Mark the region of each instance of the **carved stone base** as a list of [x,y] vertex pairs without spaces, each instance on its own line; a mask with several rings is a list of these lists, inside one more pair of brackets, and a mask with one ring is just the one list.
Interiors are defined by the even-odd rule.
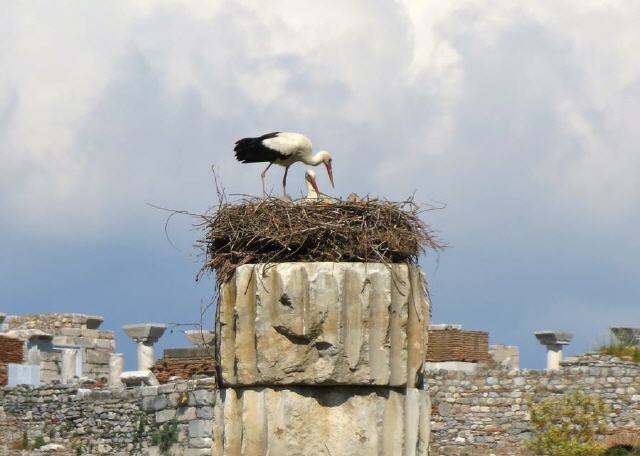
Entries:
[[428,452],[431,404],[426,391],[413,388],[363,387],[336,386],[328,387],[297,386],[277,388],[257,387],[229,388],[219,391],[215,408],[212,456],[419,456],[426,456]]
[[218,327],[220,337],[218,346],[223,385],[227,386],[315,384],[418,386],[421,367],[426,355],[426,339],[429,320],[429,305],[424,287],[424,279],[419,267],[404,264],[356,263],[284,263],[272,265],[246,265],[239,267],[231,281],[222,286]]

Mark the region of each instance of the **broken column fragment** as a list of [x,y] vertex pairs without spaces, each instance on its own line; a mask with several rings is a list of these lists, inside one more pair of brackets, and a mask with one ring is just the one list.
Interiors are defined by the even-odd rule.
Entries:
[[282,454],[287,455],[330,454],[408,456],[427,454],[430,409],[428,393],[422,389],[421,373],[426,354],[427,330],[430,318],[423,276],[418,266],[400,264],[316,262],[240,266],[231,280],[221,286],[217,348],[223,387],[216,405],[213,454],[217,456]]
[[610,327],[610,330],[615,340],[618,344],[630,347],[640,347],[640,328],[636,327]]
[[222,287],[220,305],[220,358],[223,384],[235,385],[284,384],[329,384],[415,386],[426,352],[426,330],[429,318],[429,310],[421,273],[417,267],[402,264],[326,263],[283,263],[270,267],[247,265],[238,268],[233,279]]

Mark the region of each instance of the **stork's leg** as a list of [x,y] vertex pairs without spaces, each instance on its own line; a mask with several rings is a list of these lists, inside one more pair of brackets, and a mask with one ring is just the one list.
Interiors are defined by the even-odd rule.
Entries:
[[267,194],[265,184],[265,178],[267,170],[268,170],[273,163],[271,161],[269,164],[264,170],[261,174],[263,196],[266,196]]
[[283,179],[283,195],[287,196],[286,195],[286,180],[289,167],[290,166],[286,166],[285,169],[285,171]]

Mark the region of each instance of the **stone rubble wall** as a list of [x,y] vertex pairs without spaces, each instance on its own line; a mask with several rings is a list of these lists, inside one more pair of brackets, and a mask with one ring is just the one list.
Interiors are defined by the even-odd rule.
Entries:
[[[358,386],[322,387],[301,386],[228,388],[217,392],[213,378],[174,382],[158,386],[130,388],[86,389],[71,386],[9,387],[0,388],[0,454],[10,456],[26,454],[14,449],[25,431],[31,444],[39,435],[47,442],[62,444],[65,449],[59,455],[160,455],[151,438],[162,426],[175,421],[178,427],[178,442],[170,451],[173,456],[194,456],[215,454],[239,454],[233,450],[254,444],[256,451],[266,446],[275,450],[285,448],[291,454],[298,454],[304,440],[321,454],[325,444],[331,453],[337,455],[337,445],[349,448],[352,454],[400,454],[405,439],[420,441],[419,455],[426,455],[423,443],[430,438],[424,419],[431,413],[431,456],[505,456],[526,455],[524,444],[529,437],[527,398],[532,397],[537,401],[580,388],[601,398],[608,405],[610,426],[617,434],[640,435],[640,365],[602,357],[580,358],[557,372],[481,369],[471,374],[449,371],[427,372],[425,376],[427,391],[412,389],[409,395],[402,389]],[[363,437],[357,440],[349,439],[353,432]]]
[[37,329],[49,332],[58,330],[62,328],[82,328],[97,329],[102,321],[102,317],[88,315],[76,313],[36,313],[38,314],[16,315],[10,315],[6,316],[5,325],[5,330],[26,329]]
[[71,386],[51,385],[35,387],[24,386],[0,388],[0,455],[15,456],[22,454],[18,448],[24,431],[31,445],[39,435],[48,443],[62,444],[64,448],[57,455],[143,455],[156,456],[160,454],[158,447],[153,445],[153,435],[171,423],[176,423],[178,431],[177,442],[170,450],[170,455],[196,456],[211,455],[213,406],[215,399],[215,383],[213,377],[159,385],[130,388],[86,389]]
[[472,373],[446,371],[426,372],[425,380],[432,402],[432,423],[431,456],[493,455],[500,456],[523,455],[524,443],[530,436],[527,399],[532,398],[536,401],[581,389],[602,399],[608,407],[608,421],[612,433],[630,432],[636,435],[640,435],[640,364],[618,361],[610,357],[580,357],[575,363],[565,363],[561,370],[552,372],[519,370],[480,369]]

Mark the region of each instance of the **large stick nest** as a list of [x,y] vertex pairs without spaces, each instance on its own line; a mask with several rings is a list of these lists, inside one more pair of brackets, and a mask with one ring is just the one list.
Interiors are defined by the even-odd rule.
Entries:
[[328,261],[333,262],[352,262],[417,263],[418,257],[427,250],[439,251],[445,246],[420,218],[420,208],[411,200],[403,202],[393,202],[370,199],[355,201],[338,200],[294,203],[274,198],[261,199],[252,198],[236,203],[222,202],[216,212],[204,217],[202,226],[206,236],[198,242],[204,247],[205,259],[203,270],[215,270],[219,284],[229,280],[238,266],[249,263],[312,262]]

